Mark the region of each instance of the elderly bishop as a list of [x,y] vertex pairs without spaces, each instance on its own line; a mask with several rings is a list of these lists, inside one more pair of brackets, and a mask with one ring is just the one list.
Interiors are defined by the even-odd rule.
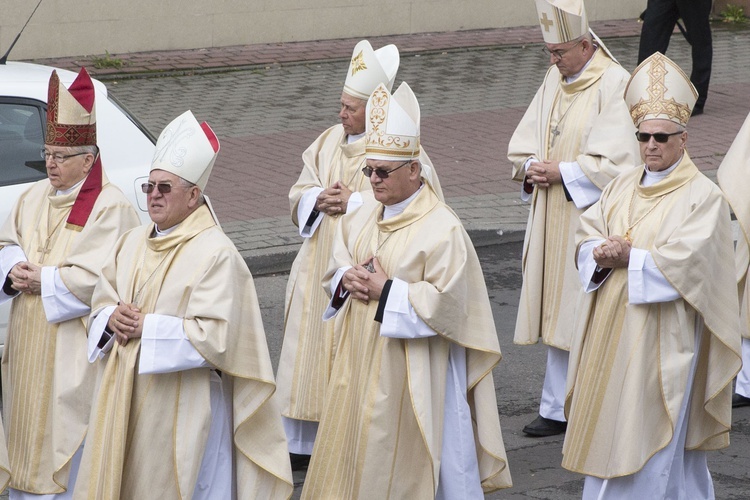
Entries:
[[0,232],[0,274],[3,284],[0,301],[13,300],[2,364],[3,411],[12,479],[11,498],[71,498],[78,471],[87,428],[96,375],[86,358],[86,319],[90,311],[93,291],[107,254],[123,233],[139,224],[137,213],[121,191],[108,181],[96,141],[95,86],[84,68],[68,89],[53,71],[49,82],[46,138],[42,154],[49,177],[36,183],[21,195]]
[[492,370],[502,356],[480,263],[469,238],[456,215],[421,177],[419,155],[419,105],[409,86],[404,82],[392,96],[383,84],[375,90],[367,105],[366,165],[362,170],[374,191],[358,211],[343,218],[338,228],[326,281],[333,297],[324,316],[333,320],[336,343],[331,378],[312,459],[302,494],[303,498],[482,498],[484,493],[512,485],[499,422]]

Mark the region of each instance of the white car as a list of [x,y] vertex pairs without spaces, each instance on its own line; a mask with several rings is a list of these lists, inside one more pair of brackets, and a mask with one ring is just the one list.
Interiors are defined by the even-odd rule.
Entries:
[[[40,156],[46,130],[46,104],[49,78],[54,68],[35,64],[10,62],[0,65],[0,224],[4,223],[20,194],[30,187],[32,183],[46,177],[45,162]],[[142,221],[149,222],[145,196],[139,187],[147,178],[157,139],[109,94],[104,84],[94,79],[97,131],[97,141],[100,148],[103,167],[110,181],[121,189],[137,210]],[[0,354],[5,343],[10,305],[10,301],[0,305]],[[70,71],[57,69],[60,80],[68,87],[78,75]]]

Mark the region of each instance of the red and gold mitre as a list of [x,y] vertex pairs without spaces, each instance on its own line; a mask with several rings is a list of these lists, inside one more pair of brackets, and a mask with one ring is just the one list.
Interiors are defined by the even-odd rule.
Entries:
[[81,68],[80,72],[68,89],[61,83],[56,71],[53,71],[49,81],[47,109],[47,131],[45,143],[49,145],[69,147],[96,145],[95,91],[93,82],[85,68]]

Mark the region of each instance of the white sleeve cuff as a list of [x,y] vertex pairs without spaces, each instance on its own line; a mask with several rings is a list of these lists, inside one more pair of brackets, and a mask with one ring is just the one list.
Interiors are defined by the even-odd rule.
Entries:
[[574,162],[560,162],[559,166],[562,179],[571,198],[577,208],[582,209],[587,207],[598,201],[601,195],[601,190],[588,179],[578,163]]
[[59,271],[57,267],[49,266],[44,266],[41,270],[41,296],[43,306],[48,322],[53,323],[58,323],[87,315],[90,313],[90,307],[86,304],[82,302],[69,291],[61,279]]
[[593,283],[592,279],[594,274],[598,267],[593,257],[593,249],[604,241],[604,239],[593,239],[581,243],[578,253],[578,264],[579,278],[583,286],[586,293],[591,292],[599,288],[606,280],[606,278],[599,283]]
[[139,374],[146,374],[167,373],[205,367],[210,367],[210,365],[190,342],[184,330],[182,318],[167,315],[155,314],[145,314],[141,343],[141,349],[139,363]]
[[98,359],[102,358],[110,351],[114,344],[115,340],[115,336],[113,334],[102,348],[98,346],[103,336],[108,334],[104,332],[109,319],[115,310],[115,306],[107,306],[99,312],[99,314],[92,320],[90,320],[88,330],[88,359],[90,363],[94,363]]
[[389,291],[384,311],[380,331],[380,336],[392,338],[415,339],[435,336],[436,332],[427,326],[424,322],[415,312],[408,299],[408,284],[404,281],[394,277]]
[[25,254],[19,245],[9,245],[0,249],[0,305],[18,294],[9,295],[3,292],[3,286],[12,268],[18,263],[27,261]]
[[297,207],[297,219],[299,223],[299,232],[300,236],[307,238],[311,237],[321,222],[324,214],[320,213],[311,226],[305,226],[316,205],[318,195],[323,191],[323,188],[315,187],[314,188],[308,189],[301,197]]
[[666,279],[655,263],[650,253],[645,249],[631,248],[628,269],[628,291],[630,304],[639,304],[669,302],[680,298],[679,294]]

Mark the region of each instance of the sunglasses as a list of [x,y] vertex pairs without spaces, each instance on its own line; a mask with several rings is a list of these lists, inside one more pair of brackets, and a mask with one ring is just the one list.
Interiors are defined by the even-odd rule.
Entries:
[[141,185],[143,193],[147,194],[151,194],[154,190],[154,188],[157,188],[158,192],[162,194],[166,194],[170,193],[172,189],[172,185],[168,183],[160,183],[156,184],[154,183],[148,182]]
[[672,133],[655,133],[653,134],[641,132],[635,132],[636,137],[639,142],[648,142],[652,136],[657,143],[666,143],[670,136],[678,135],[684,133],[680,131]]
[[367,177],[371,177],[373,171],[377,177],[381,179],[387,179],[391,173],[412,162],[414,160],[408,160],[393,169],[387,170],[366,166],[362,169],[362,173]]

